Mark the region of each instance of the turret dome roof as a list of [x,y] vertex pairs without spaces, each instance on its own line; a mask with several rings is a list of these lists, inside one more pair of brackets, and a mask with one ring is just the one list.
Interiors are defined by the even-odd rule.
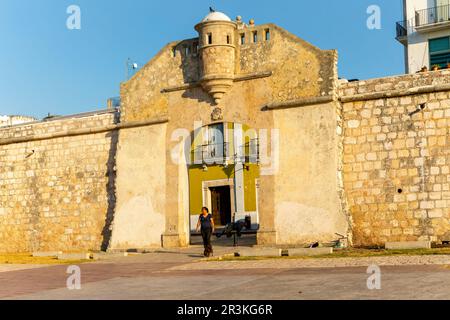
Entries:
[[202,22],[217,21],[231,21],[231,20],[226,14],[219,12],[210,12],[202,21]]

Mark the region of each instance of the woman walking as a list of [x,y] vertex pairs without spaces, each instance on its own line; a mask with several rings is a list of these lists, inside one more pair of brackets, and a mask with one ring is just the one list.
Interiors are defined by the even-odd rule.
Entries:
[[215,227],[213,217],[210,213],[209,215],[209,209],[205,207],[203,207],[198,221],[196,229],[198,233],[201,229],[201,234],[203,239],[204,249],[204,256],[209,258],[212,254],[213,256],[213,251],[211,243],[211,237],[215,230]]

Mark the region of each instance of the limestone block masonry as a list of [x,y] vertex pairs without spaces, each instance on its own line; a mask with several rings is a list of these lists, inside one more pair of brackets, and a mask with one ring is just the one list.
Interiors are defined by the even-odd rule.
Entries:
[[104,230],[113,200],[108,197],[113,179],[113,156],[111,152],[115,143],[115,134],[110,132],[91,133],[69,136],[70,132],[81,132],[80,130],[95,132],[95,128],[103,128],[115,122],[115,113],[106,113],[93,116],[37,123],[0,129],[0,252],[74,251],[101,249],[106,234]]
[[196,26],[200,37],[170,43],[128,81],[121,85],[121,110],[107,110],[0,128],[0,252],[79,252],[189,246],[191,225],[190,200],[191,195],[189,174],[192,144],[189,140],[198,128],[225,123],[251,128],[258,134],[259,151],[258,173],[255,203],[260,228],[257,233],[258,245],[274,248],[281,246],[303,246],[314,242],[329,243],[343,236],[356,246],[382,246],[387,242],[423,241],[450,241],[450,70],[352,82],[338,81],[337,51],[319,49],[273,24],[244,25],[240,19],[234,22],[223,14],[213,13]]
[[341,84],[340,89],[340,98],[343,110],[344,138],[343,164],[345,193],[353,220],[353,237],[355,245],[382,245],[386,242],[417,241],[450,241],[450,70],[442,71]]

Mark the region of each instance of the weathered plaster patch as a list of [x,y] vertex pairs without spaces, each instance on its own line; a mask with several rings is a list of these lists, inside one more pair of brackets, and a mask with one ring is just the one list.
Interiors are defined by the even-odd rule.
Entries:
[[283,202],[276,205],[275,225],[277,232],[277,242],[280,244],[296,243],[318,241],[329,241],[332,239],[324,239],[332,237],[336,231],[334,221],[335,220],[330,212],[324,209],[305,205],[293,202]]
[[143,248],[155,246],[160,246],[161,242],[161,236],[165,228],[165,219],[163,214],[156,212],[153,207],[152,201],[149,197],[137,196],[132,198],[119,209],[116,215],[114,224],[113,247],[116,248]]

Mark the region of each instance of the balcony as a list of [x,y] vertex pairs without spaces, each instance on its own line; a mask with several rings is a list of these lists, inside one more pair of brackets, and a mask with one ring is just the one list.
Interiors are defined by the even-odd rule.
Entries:
[[207,165],[215,165],[213,164],[222,165],[227,165],[229,161],[229,143],[220,143],[218,144],[209,144],[203,145],[196,147],[193,151],[193,158],[194,164]]
[[450,5],[446,5],[444,6],[440,6],[416,11],[415,20],[415,27],[418,33],[419,32],[436,31],[450,27]]
[[259,139],[253,139],[243,145],[235,148],[237,154],[232,154],[229,143],[211,144],[202,145],[197,147],[192,151],[193,163],[195,165],[220,165],[227,166],[230,164],[234,164],[239,162],[245,164],[259,164],[260,160],[259,151],[260,153]]
[[121,104],[121,98],[119,97],[112,97],[107,100],[107,108],[110,109],[119,108]]
[[250,164],[259,164],[260,160],[260,150],[259,139],[255,138],[256,139],[251,139],[251,140],[240,147],[240,151],[239,156],[238,154],[235,159],[240,158],[241,163]]
[[396,23],[396,39],[403,44],[407,44],[407,39],[408,31],[407,27],[408,25],[408,21],[401,21]]

